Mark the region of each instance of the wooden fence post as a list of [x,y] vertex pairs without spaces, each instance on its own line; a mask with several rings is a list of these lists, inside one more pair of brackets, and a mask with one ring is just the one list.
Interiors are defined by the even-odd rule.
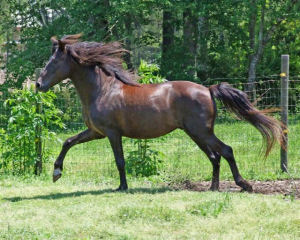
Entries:
[[288,166],[288,91],[289,71],[289,55],[281,55],[281,75],[280,73],[281,79],[281,120],[284,125],[283,129],[285,137],[284,139],[283,146],[281,149],[281,167],[282,171],[287,172]]
[[[42,171],[42,140],[41,136],[42,134],[42,130],[41,126],[37,126],[35,130],[36,134],[35,141],[36,152],[37,156],[37,160],[35,164],[35,175],[40,175]],[[41,113],[42,107],[41,102],[37,102],[36,105],[36,109],[37,113]],[[40,75],[41,69],[39,68],[38,67],[35,71],[35,75],[36,81],[37,81]],[[36,90],[35,90],[36,92],[38,91]]]

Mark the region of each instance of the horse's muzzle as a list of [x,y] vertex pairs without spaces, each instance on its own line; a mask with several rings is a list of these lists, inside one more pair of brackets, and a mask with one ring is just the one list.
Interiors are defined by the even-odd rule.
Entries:
[[48,91],[48,87],[44,85],[41,84],[41,82],[37,81],[35,85],[37,90],[43,92],[47,92]]
[[39,90],[41,86],[42,85],[38,82],[36,82],[36,89]]

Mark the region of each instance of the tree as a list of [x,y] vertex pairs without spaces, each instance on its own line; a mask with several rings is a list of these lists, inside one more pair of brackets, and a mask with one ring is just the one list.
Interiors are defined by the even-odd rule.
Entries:
[[[10,52],[8,61],[7,70],[18,82],[7,81],[7,87],[20,87],[23,81],[34,72],[35,68],[43,66],[49,57],[51,44],[49,40],[54,34],[60,37],[66,34],[83,33],[83,40],[92,41],[121,41],[132,54],[124,57],[129,68],[136,68],[140,63],[140,59],[145,59],[149,62],[161,63],[161,74],[172,80],[189,80],[208,83],[216,83],[215,78],[224,78],[230,82],[237,81],[231,77],[240,77],[242,81],[249,82],[249,89],[253,91],[256,75],[264,73],[274,73],[278,67],[278,56],[284,49],[297,52],[297,28],[295,24],[300,14],[299,0],[283,1],[257,0],[243,1],[221,0],[212,1],[162,0],[79,0],[14,0],[7,2],[1,2],[0,19],[0,41],[10,43],[3,46]],[[10,40],[17,26],[21,27],[20,45]],[[298,66],[296,61],[291,61],[291,68]]]
[[185,67],[187,72],[187,76],[189,80],[192,80],[197,78],[197,51],[198,41],[197,17],[191,6],[190,7],[185,9],[183,13],[183,47],[185,50],[185,55],[184,55],[186,59],[185,63]]
[[284,1],[270,1],[264,0],[260,1],[256,0],[251,0],[249,3],[250,12],[249,17],[249,46],[250,50],[249,55],[249,68],[248,75],[249,91],[252,95],[253,100],[257,99],[256,98],[255,87],[256,73],[257,65],[262,57],[265,48],[271,39],[282,23],[283,21],[287,21],[290,18],[292,11],[300,10],[299,5],[300,0]]
[[174,42],[174,33],[175,29],[174,21],[174,17],[171,10],[169,9],[163,9],[163,15],[162,34],[162,41],[161,60],[161,66],[162,72],[167,78],[171,77],[171,76],[168,70],[169,66],[168,66],[170,54],[170,51],[171,53]]

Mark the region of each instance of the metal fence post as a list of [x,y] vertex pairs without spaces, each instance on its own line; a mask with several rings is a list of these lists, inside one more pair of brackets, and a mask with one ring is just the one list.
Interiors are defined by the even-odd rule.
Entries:
[[[36,134],[35,143],[37,158],[37,160],[35,164],[35,175],[40,175],[42,171],[42,135],[42,130],[41,126],[37,126],[35,130]],[[36,109],[37,113],[41,114],[42,107],[41,102],[36,102]],[[39,68],[38,67],[35,71],[35,75],[36,81],[37,81],[40,75],[41,69]],[[36,92],[38,91],[36,90],[35,90]]]
[[284,125],[283,128],[285,139],[284,137],[283,147],[281,147],[281,167],[282,171],[287,172],[288,166],[288,91],[289,71],[289,55],[281,55],[281,75],[280,73],[281,79],[281,120]]

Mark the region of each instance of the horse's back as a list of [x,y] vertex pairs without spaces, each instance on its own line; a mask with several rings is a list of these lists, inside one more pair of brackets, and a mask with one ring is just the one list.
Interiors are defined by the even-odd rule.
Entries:
[[118,114],[116,114],[119,123],[125,136],[131,137],[150,138],[163,135],[177,128],[184,128],[185,124],[189,122],[194,121],[206,126],[207,124],[211,126],[211,121],[214,117],[214,105],[208,88],[198,84],[186,81],[171,81],[163,83],[143,85],[139,87],[125,86],[123,90],[123,97],[124,103],[123,108],[118,110]]

